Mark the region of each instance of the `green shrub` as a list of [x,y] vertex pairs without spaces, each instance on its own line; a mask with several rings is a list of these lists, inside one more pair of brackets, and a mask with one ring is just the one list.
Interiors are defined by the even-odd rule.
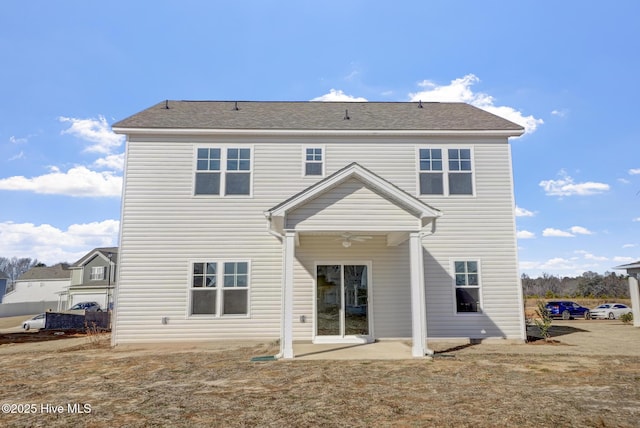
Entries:
[[626,313],[620,316],[620,320],[625,324],[630,324],[633,320],[633,315],[630,311],[629,313]]

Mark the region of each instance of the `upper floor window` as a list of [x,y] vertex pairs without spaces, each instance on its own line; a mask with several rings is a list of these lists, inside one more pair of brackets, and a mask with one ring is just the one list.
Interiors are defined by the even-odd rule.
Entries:
[[251,148],[197,148],[195,183],[195,195],[251,195],[251,171]]
[[103,266],[93,266],[95,267],[91,267],[90,280],[104,280],[106,276],[105,277],[105,272],[106,268]]
[[320,147],[314,147],[312,148],[305,148],[305,152],[304,173],[305,176],[323,176],[323,149]]
[[479,265],[478,261],[461,261],[454,261],[455,290],[456,300],[456,312],[460,313],[473,312],[481,312],[480,287],[480,280]]
[[214,315],[218,316],[231,315],[248,315],[249,266],[249,262],[220,262],[213,261],[193,263],[190,290],[190,315]]
[[439,195],[443,194],[443,176],[442,149],[419,149],[420,181],[420,194],[434,194]]
[[471,166],[471,149],[448,149],[449,169],[448,180],[449,178],[449,194],[458,194],[469,195],[473,194]]
[[419,183],[420,195],[473,195],[473,177],[471,153],[471,149],[449,149],[445,150],[438,148],[421,148],[419,151]]

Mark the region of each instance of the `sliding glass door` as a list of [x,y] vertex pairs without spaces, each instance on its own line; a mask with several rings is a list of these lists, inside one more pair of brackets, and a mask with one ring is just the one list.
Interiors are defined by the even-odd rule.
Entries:
[[369,298],[368,279],[368,266],[363,264],[343,265],[338,264],[334,265],[318,265],[316,275],[316,335],[341,337],[350,336],[369,336],[368,302]]

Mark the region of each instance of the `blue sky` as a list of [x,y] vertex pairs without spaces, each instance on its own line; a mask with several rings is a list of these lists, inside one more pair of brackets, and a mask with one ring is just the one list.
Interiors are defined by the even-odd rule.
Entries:
[[413,99],[469,102],[524,125],[527,134],[512,141],[520,267],[526,274],[578,275],[589,270],[603,273],[615,266],[640,259],[640,124],[636,102],[640,97],[640,25],[640,3],[634,0],[610,2],[546,1],[322,1],[109,1],[1,1],[0,7],[0,257],[32,257],[48,264],[76,260],[95,247],[117,245],[124,140],[110,131],[111,124],[165,99],[210,100],[308,100],[363,99],[371,101],[408,101]]

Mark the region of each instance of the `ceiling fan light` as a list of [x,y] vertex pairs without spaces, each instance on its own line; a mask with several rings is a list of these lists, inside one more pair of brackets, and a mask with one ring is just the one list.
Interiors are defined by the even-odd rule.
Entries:
[[345,248],[349,248],[351,245],[352,244],[350,240],[344,240],[342,243],[343,247]]

